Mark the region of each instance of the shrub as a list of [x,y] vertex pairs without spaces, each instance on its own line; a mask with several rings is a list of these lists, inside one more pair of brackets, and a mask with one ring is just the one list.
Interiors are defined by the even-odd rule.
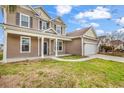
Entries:
[[114,49],[114,47],[112,46],[101,45],[100,48],[100,52],[112,52]]

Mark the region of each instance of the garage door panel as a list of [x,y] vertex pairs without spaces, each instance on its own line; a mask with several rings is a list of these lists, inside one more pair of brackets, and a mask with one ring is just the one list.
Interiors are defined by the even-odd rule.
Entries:
[[84,55],[86,56],[96,54],[97,50],[97,45],[95,44],[86,43],[84,46]]

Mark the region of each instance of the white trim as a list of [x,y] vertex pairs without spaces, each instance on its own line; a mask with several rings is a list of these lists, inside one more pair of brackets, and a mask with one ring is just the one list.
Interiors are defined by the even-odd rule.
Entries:
[[55,56],[58,56],[58,52],[57,45],[58,39],[56,37],[55,42]]
[[3,62],[6,63],[7,61],[7,34],[8,34],[5,30],[4,33],[4,45],[3,58]]
[[[31,53],[31,37],[24,36],[20,36],[20,53]],[[22,51],[22,39],[24,38],[28,38],[29,40],[29,51]]]
[[45,32],[49,30],[53,30],[56,34],[58,34],[52,27],[50,28],[49,28],[43,31]]
[[47,54],[45,55],[48,55],[48,49],[49,49],[48,45],[48,41],[45,41],[43,42],[47,44]]
[[44,58],[44,37],[42,35],[41,40],[41,58]]
[[[20,5],[20,7],[33,12],[34,12],[39,15],[37,12],[37,11],[34,10],[31,5]],[[29,7],[31,9],[26,8],[25,6]],[[32,11],[32,10],[33,10],[34,11]]]
[[40,45],[39,41],[40,43],[40,38],[38,37],[38,57],[40,54],[40,46],[39,45]]
[[[58,43],[57,44],[60,42],[62,43],[62,50],[59,50],[59,48],[57,47],[58,50],[58,53],[59,52],[63,52],[63,41],[62,40],[58,40]],[[60,46],[58,45],[57,45],[58,46]]]
[[6,8],[3,8],[4,14],[4,22],[6,25],[7,21],[7,17]]
[[[35,31],[33,31],[29,29],[30,30],[26,29],[23,28],[18,30],[11,29],[7,29],[7,32],[10,33],[22,35],[35,36],[40,36],[38,37],[45,36],[43,37],[48,38],[55,39],[56,38],[64,40],[72,41],[69,37],[65,36],[60,36],[46,33],[38,31],[33,30]],[[23,29],[24,29],[24,30],[23,31]]]
[[51,39],[49,39],[49,55],[51,55]]
[[[30,16],[23,13],[20,13],[20,21],[19,19],[20,23],[20,27],[29,28],[30,28]],[[21,18],[22,15],[28,17],[28,27],[24,26],[22,26],[21,22],[22,16]]]
[[84,50],[85,52],[84,47],[84,38],[82,36],[81,41],[81,55],[84,56]]

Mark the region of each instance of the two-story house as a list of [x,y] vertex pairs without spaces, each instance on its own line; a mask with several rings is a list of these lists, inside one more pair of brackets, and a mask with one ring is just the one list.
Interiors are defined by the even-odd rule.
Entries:
[[67,26],[66,25],[60,17],[56,17],[55,19],[52,19],[48,14],[43,8],[44,7],[38,7],[34,8],[31,6],[27,6],[29,5],[24,6],[20,5],[19,7],[18,5],[15,11],[11,13],[7,10],[6,6],[3,6],[4,16],[4,59],[3,57],[4,62],[6,62],[12,59],[20,60],[23,59],[39,58],[43,58],[46,56],[51,56],[49,55],[55,56],[67,54],[83,55],[81,56],[95,54],[97,53],[97,37],[93,27],[90,27],[76,31],[73,32],[66,35],[66,30],[65,30]]

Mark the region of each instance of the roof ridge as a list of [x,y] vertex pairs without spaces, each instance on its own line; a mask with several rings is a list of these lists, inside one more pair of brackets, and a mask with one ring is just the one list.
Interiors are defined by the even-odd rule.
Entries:
[[86,27],[79,30],[77,30],[67,33],[68,36],[80,36],[87,32],[91,27],[90,25],[90,27]]
[[86,29],[90,29],[90,27],[84,27],[86,28],[82,28],[78,30],[74,30],[74,31],[68,33],[73,33],[77,31],[85,30]]

